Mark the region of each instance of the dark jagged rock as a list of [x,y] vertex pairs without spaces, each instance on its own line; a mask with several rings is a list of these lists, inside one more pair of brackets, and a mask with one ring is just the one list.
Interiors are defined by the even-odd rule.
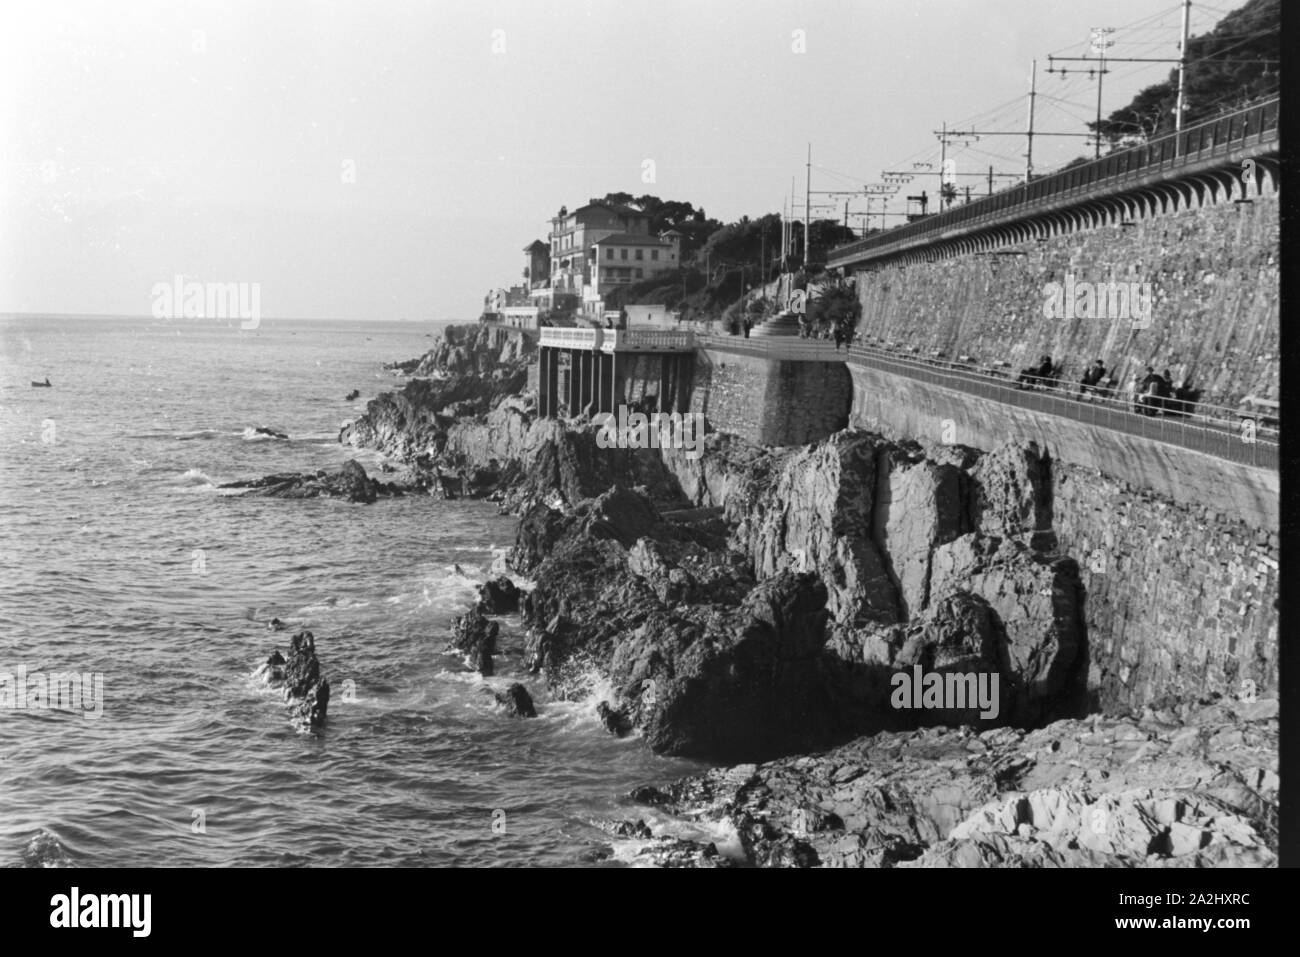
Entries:
[[[1033,503],[1032,456],[982,458],[951,453],[931,462],[919,447],[894,445],[868,433],[847,431],[814,448],[741,453],[734,443],[706,485],[725,498],[724,515],[686,511],[681,521],[666,518],[644,494],[618,486],[563,511],[539,504],[525,511],[508,564],[537,580],[523,612],[533,631],[531,662],[562,696],[580,697],[590,690],[565,662],[583,655],[611,678],[620,694],[606,705],[640,729],[655,750],[704,757],[765,757],[829,744],[856,733],[950,721],[1036,723],[1083,710],[1082,598],[1076,563],[1042,552],[1042,509]],[[997,713],[901,711],[891,706],[890,677],[917,664],[947,672],[999,676]],[[974,462],[1001,492],[978,498],[970,475],[957,466]],[[550,623],[567,622],[563,635]]]
[[479,671],[484,677],[494,674],[492,656],[497,653],[498,623],[487,619],[476,607],[454,620],[452,646],[463,653],[467,666]]
[[537,504],[528,509],[521,518],[516,534],[516,543],[511,554],[511,566],[527,573],[536,568],[554,550],[554,546],[566,529],[563,513],[544,504]]
[[597,822],[597,826],[611,835],[618,837],[633,837],[643,839],[650,839],[654,836],[650,828],[645,823],[643,819],[635,821],[620,821],[616,822],[608,821]]
[[485,614],[495,614],[500,615],[519,612],[521,593],[517,586],[508,577],[502,576],[484,583],[479,590],[478,609]]
[[330,692],[329,681],[322,676],[313,634],[309,630],[292,635],[287,659],[276,649],[256,672],[267,685],[282,691],[288,705],[291,722],[306,730],[319,730],[326,721]]
[[421,358],[390,362],[385,364],[381,367],[387,371],[392,371],[399,372],[403,374],[411,374],[421,363]]
[[378,497],[400,495],[409,490],[399,485],[380,483],[370,478],[358,462],[349,460],[335,474],[320,470],[315,473],[284,473],[253,480],[246,480],[221,484],[219,488],[244,489],[248,494],[295,499],[322,497],[342,498],[352,502],[372,505]]
[[632,722],[624,711],[611,708],[608,702],[601,701],[597,708],[597,716],[608,731],[618,737],[624,737],[632,731]]
[[637,803],[651,806],[655,806],[669,803],[672,798],[658,788],[648,785],[635,788],[630,792],[629,797]]
[[505,690],[494,693],[495,700],[512,716],[528,718],[536,717],[536,710],[532,699],[524,685],[516,682],[508,686]]
[[259,435],[263,435],[278,439],[288,439],[288,434],[266,427],[258,426],[253,429],[254,434]]
[[353,401],[359,398],[360,394],[359,390],[354,389],[348,393],[345,397],[345,401]]
[[279,631],[283,630],[288,626],[278,618],[273,618],[268,624],[268,628],[271,630]]

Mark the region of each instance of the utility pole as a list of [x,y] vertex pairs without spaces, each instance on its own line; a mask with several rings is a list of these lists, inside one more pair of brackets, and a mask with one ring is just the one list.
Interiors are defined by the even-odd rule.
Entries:
[[946,156],[947,136],[946,121],[943,120],[941,137],[940,188],[941,212],[945,207],[943,187],[945,182],[944,171],[946,168]]
[[[1033,145],[1036,92],[1036,72],[1037,62],[1035,58],[1031,62],[1030,89],[1028,103],[1028,118],[1026,164],[1025,180],[1027,185],[1032,179],[1033,171]],[[992,184],[990,179],[990,194],[992,191]]]
[[794,239],[793,228],[795,217],[796,177],[792,176],[791,180],[790,203],[789,245],[786,254],[787,259],[793,254],[794,246]]
[[[1188,53],[1191,0],[1185,0],[1183,7],[1182,25],[1178,71],[1178,89],[1175,116],[1175,131],[1181,133],[1183,126],[1183,120],[1185,101],[1185,76]],[[1178,149],[1176,139],[1176,155]]]
[[993,190],[993,166],[990,164],[988,171],[988,195],[992,196]]
[[781,230],[781,248],[780,259],[782,271],[784,271],[784,264],[787,246],[787,203],[786,198],[783,198],[783,202]]
[[1092,49],[1100,56],[1100,67],[1098,71],[1098,85],[1096,115],[1095,158],[1100,158],[1103,83],[1106,72],[1106,50],[1115,42],[1110,38],[1114,31],[1113,27],[1093,28],[1092,35]]
[[811,192],[811,142],[808,146],[806,170],[806,189],[803,264],[806,271],[809,262],[810,240],[811,236],[810,227],[811,206],[810,202]]

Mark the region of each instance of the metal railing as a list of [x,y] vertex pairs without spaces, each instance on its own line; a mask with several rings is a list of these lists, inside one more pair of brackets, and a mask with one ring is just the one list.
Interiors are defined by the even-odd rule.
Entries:
[[486,328],[521,334],[524,338],[535,340],[539,337],[539,330],[535,327],[527,327],[509,324],[498,320],[480,319],[479,324]]
[[649,329],[621,330],[602,329],[591,327],[544,327],[541,332],[539,345],[543,346],[598,351],[603,353],[626,352],[689,352],[695,350],[695,334],[690,331]]
[[1221,459],[1266,469],[1278,469],[1278,429],[1262,423],[1259,416],[1220,406],[1167,399],[1152,414],[1134,409],[1134,396],[1092,392],[1081,396],[1079,383],[1066,380],[1040,380],[1036,383],[1017,384],[1014,370],[989,368],[936,358],[902,355],[879,347],[860,344],[837,348],[827,340],[788,338],[747,339],[733,336],[700,336],[699,346],[779,360],[814,361],[841,361],[872,368],[1006,404],[1201,452]]
[[1017,185],[971,203],[835,248],[829,254],[827,264],[833,268],[910,249],[930,241],[1019,219],[1029,214],[1055,208],[1163,178],[1164,172],[1195,166],[1255,146],[1273,147],[1278,143],[1280,98],[1274,97],[1253,106],[1193,125],[1185,130]]
[[543,327],[540,331],[539,345],[544,346],[578,349],[595,349],[597,340],[596,336],[597,330],[589,327]]

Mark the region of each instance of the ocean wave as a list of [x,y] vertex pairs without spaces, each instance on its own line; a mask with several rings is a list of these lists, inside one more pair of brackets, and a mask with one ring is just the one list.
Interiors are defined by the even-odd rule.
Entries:
[[212,429],[203,429],[179,432],[169,430],[129,433],[124,437],[135,440],[156,440],[179,441],[210,440],[225,436],[233,436],[239,433]]
[[175,433],[169,435],[147,435],[138,437],[145,438],[163,438],[170,437],[178,441],[203,440],[210,440],[225,436],[232,436],[236,433],[210,429],[204,429],[195,431]]
[[203,490],[216,488],[216,482],[199,468],[191,468],[175,479],[170,483],[179,490]]
[[326,615],[331,612],[352,610],[366,608],[372,603],[367,600],[329,597],[324,601],[297,609],[293,614],[290,620],[304,621],[314,616]]

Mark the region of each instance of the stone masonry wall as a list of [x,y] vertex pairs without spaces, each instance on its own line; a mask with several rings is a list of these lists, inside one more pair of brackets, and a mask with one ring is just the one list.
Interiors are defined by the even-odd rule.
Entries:
[[897,438],[912,438],[924,443],[945,442],[989,450],[1010,439],[1035,442],[1054,461],[1070,463],[1188,505],[1212,502],[1224,515],[1258,528],[1277,529],[1279,522],[1279,472],[1235,463],[1176,446],[1058,416],[1047,415],[864,366],[851,366],[854,387],[851,424]]
[[1101,709],[1139,708],[1166,694],[1192,697],[1209,692],[1238,694],[1248,678],[1260,692],[1276,689],[1278,678],[1278,540],[1276,532],[1255,530],[1215,512],[1213,505],[1185,507],[1084,469],[1052,463],[1053,525],[1062,551],[1078,558],[1086,592],[1085,608],[1090,650],[1089,688]]
[[[1020,369],[1045,352],[1065,364],[1065,376],[1076,382],[1087,364],[1100,357],[1125,382],[1149,364],[1179,380],[1189,377],[1207,403],[1235,406],[1246,394],[1277,400],[1279,377],[1279,201],[1277,195],[1263,195],[1246,205],[1222,204],[1145,219],[1129,227],[1112,226],[965,257],[857,273],[857,284],[864,311],[860,327],[864,341],[874,337],[928,354],[940,349],[950,357],[968,353],[982,363],[1004,360]],[[1094,319],[1046,319],[1044,284],[1063,281],[1068,272],[1079,282],[1150,281],[1153,287],[1152,322],[1148,329],[1133,329],[1131,321]]]
[[853,387],[851,376],[843,363],[778,361],[711,350],[697,350],[689,411],[705,413],[710,430],[728,432],[755,443],[776,446],[800,445],[818,441],[847,426]]

